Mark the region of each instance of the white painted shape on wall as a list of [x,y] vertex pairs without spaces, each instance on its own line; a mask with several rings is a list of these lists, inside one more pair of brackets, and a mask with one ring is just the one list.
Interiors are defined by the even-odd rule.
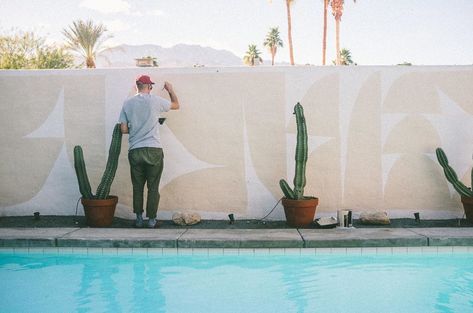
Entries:
[[450,166],[455,170],[459,177],[465,176],[471,169],[473,163],[472,161],[473,141],[471,137],[473,133],[473,116],[461,108],[457,103],[441,90],[437,88],[442,114],[422,114],[436,129],[441,141],[441,146],[448,158]]
[[37,129],[31,133],[25,136],[25,138],[65,138],[64,123],[64,87],[62,87],[59,93],[55,106],[43,124]]
[[62,215],[66,214],[71,215],[75,214],[76,201],[81,197],[75,173],[71,164],[70,164],[66,149],[66,144],[64,143],[50,173],[40,191],[31,199],[22,203],[2,208],[2,214],[14,216],[27,215],[31,215],[36,211],[43,215]]
[[425,153],[422,155],[424,155],[433,161],[437,163],[437,161],[436,154],[434,153]]
[[353,110],[359,95],[359,93],[366,81],[375,71],[369,69],[360,71],[352,68],[344,75],[340,75],[340,83],[339,96],[340,102],[339,117],[340,139],[340,153],[341,175],[341,199],[343,204],[345,186],[346,168],[348,157],[348,135],[350,127],[350,123]]
[[381,76],[381,99],[382,103],[384,103],[387,95],[391,88],[393,83],[397,80],[403,75],[411,71],[412,69],[411,67],[407,66],[401,66],[393,68],[389,68],[383,71],[379,71],[382,73]]
[[[285,80],[286,106],[285,123],[286,127],[288,126],[294,116],[293,114],[294,110],[294,106],[299,102],[301,102],[307,93],[313,86],[316,82],[323,79],[323,78],[336,73],[336,70],[329,68],[321,68],[321,70],[316,72],[309,70],[305,72],[298,72],[297,75],[285,74],[286,79]],[[306,104],[302,103],[300,104],[304,106]]]
[[382,157],[382,175],[383,183],[382,187],[383,195],[384,197],[385,188],[388,178],[392,168],[396,161],[400,158],[402,154],[396,153],[392,154],[383,154]]
[[405,113],[390,113],[388,114],[382,114],[381,138],[382,142],[382,149],[383,149],[389,135],[396,125],[397,125],[408,115]]
[[[441,169],[442,173],[443,171],[441,167],[440,164],[438,164],[438,159],[437,161],[436,153],[424,153],[425,157],[426,156],[433,161],[438,165],[440,171]],[[452,197],[456,192],[452,185],[449,183],[448,182],[448,187],[450,196]]]
[[178,177],[186,174],[204,169],[223,167],[223,165],[217,165],[204,162],[200,160],[187,150],[183,144],[178,140],[167,125],[163,124],[160,129],[160,133],[163,143],[165,158],[165,166],[161,180],[160,189],[165,186],[173,180]]
[[[245,173],[247,194],[247,215],[261,218],[273,207],[277,200],[261,181],[257,174],[251,157],[251,153],[248,141],[247,127],[244,109],[243,107],[243,128],[244,150]],[[280,210],[275,210],[269,218],[279,219],[283,218],[282,211]]]

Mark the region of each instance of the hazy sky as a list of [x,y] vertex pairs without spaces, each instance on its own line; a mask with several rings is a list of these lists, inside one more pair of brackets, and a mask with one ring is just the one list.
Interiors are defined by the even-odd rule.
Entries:
[[[61,42],[63,38],[61,30],[71,24],[72,20],[89,18],[106,25],[114,37],[107,42],[108,47],[123,43],[132,44],[155,44],[167,47],[180,43],[196,44],[229,50],[242,58],[249,44],[256,44],[266,60],[271,56],[263,46],[263,41],[270,27],[278,26],[285,45],[276,55],[276,62],[289,61],[287,45],[287,24],[285,0],[186,0],[0,0],[0,33],[9,33],[13,27],[22,30],[33,30],[52,41]],[[355,3],[350,0],[346,0],[341,26],[341,47],[351,50],[353,60],[360,65],[391,65],[406,61],[418,65],[473,64],[473,0],[359,0]],[[323,0],[295,0],[292,7],[294,55],[296,63],[321,65],[321,57],[323,16]],[[327,60],[332,61],[335,56],[335,23],[329,9]]]

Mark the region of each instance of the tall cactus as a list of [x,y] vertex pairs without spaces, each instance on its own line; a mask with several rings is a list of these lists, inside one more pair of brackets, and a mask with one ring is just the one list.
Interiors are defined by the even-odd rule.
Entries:
[[294,108],[294,114],[296,115],[297,133],[297,138],[295,158],[296,164],[295,168],[294,185],[294,189],[291,189],[287,182],[282,178],[279,183],[282,190],[286,198],[290,199],[299,200],[304,199],[304,188],[306,184],[306,177],[305,173],[306,165],[308,157],[308,143],[307,128],[302,105],[299,103],[297,103]]
[[[437,148],[436,153],[438,161],[443,168],[445,176],[459,194],[465,197],[473,197],[473,193],[472,189],[466,186],[459,180],[457,175],[453,169],[449,164],[447,157],[445,153],[441,148]],[[473,188],[473,168],[471,174],[472,184]]]
[[122,132],[121,134],[120,124],[116,124],[113,131],[106,168],[103,174],[102,178],[95,195],[92,194],[90,185],[86,169],[81,146],[74,146],[74,164],[79,185],[79,188],[83,198],[88,199],[106,199],[109,194],[111,185],[115,176],[118,165],[118,160],[121,148]]
[[91,199],[95,196],[92,193],[90,183],[87,174],[83,153],[81,146],[74,146],[74,165],[76,174],[78,181],[80,192],[83,198]]
[[100,183],[97,189],[96,195],[98,199],[106,199],[110,191],[111,184],[112,184],[118,165],[118,161],[120,153],[121,147],[121,143],[122,135],[120,127],[120,124],[116,124],[113,131],[111,144],[110,145],[108,158],[106,168],[103,175]]

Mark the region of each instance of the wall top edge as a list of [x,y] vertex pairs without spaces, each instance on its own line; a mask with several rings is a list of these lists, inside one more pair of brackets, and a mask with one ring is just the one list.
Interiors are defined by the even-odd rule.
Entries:
[[167,74],[172,73],[251,73],[282,72],[318,71],[329,72],[352,72],[366,70],[395,70],[404,71],[419,70],[419,69],[432,71],[445,70],[473,70],[473,65],[417,65],[409,66],[387,65],[370,65],[348,66],[334,67],[336,66],[277,66],[273,67],[269,66],[250,67],[240,66],[187,68],[183,67],[169,68],[107,68],[85,69],[57,69],[35,70],[22,69],[20,70],[0,70],[0,76],[35,75],[85,75],[101,75],[118,72],[135,73],[137,74],[142,73]]

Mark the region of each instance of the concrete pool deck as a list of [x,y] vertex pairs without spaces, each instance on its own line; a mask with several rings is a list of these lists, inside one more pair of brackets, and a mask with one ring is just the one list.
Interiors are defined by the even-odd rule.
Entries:
[[287,228],[253,229],[244,228],[236,229],[203,229],[188,227],[152,229],[117,228],[59,227],[2,227],[0,231],[0,247],[31,248],[49,247],[54,248],[84,247],[90,248],[197,248],[251,249],[258,248],[348,248],[389,247],[433,247],[458,246],[473,247],[473,227],[386,228],[373,228],[295,229]]

